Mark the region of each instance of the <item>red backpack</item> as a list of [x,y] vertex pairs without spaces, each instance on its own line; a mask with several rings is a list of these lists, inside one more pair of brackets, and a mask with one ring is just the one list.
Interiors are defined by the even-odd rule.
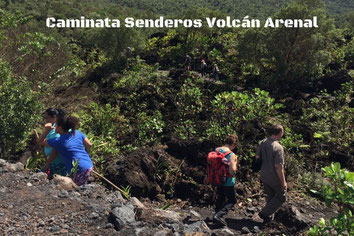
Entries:
[[224,153],[220,152],[220,148],[217,148],[216,151],[213,151],[208,154],[207,159],[207,177],[206,182],[207,184],[211,184],[216,186],[220,186],[224,185],[225,182],[228,177],[232,177],[229,172],[229,162],[226,157],[228,155],[233,151],[229,151]]

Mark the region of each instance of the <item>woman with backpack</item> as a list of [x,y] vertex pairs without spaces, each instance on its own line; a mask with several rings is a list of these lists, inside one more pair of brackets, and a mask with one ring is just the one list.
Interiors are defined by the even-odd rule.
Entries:
[[45,145],[53,148],[52,154],[47,161],[45,167],[42,169],[47,170],[49,167],[50,163],[54,160],[56,153],[59,153],[61,157],[62,157],[66,167],[67,173],[71,173],[73,166],[73,162],[77,162],[77,171],[73,178],[74,183],[79,186],[87,183],[88,178],[93,169],[93,164],[89,154],[92,144],[84,134],[77,129],[79,123],[77,118],[71,116],[67,118],[61,117],[57,119],[56,132],[60,134],[60,137],[52,139],[44,140]]
[[223,217],[227,214],[230,209],[236,204],[236,194],[234,186],[235,184],[235,175],[237,168],[237,156],[231,151],[235,149],[238,141],[238,136],[234,134],[227,137],[223,146],[216,148],[216,150],[208,154],[208,175],[206,178],[205,182],[217,186],[216,191],[216,202],[215,213],[213,217],[214,222],[226,226],[227,224]]

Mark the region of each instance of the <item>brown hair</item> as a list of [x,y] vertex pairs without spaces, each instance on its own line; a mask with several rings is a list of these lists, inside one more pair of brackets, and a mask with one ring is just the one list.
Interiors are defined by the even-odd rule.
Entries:
[[62,127],[65,132],[68,132],[71,128],[71,132],[74,134],[76,129],[77,129],[79,125],[79,121],[78,118],[71,116],[70,116],[66,118],[64,117],[59,117],[57,120],[57,126],[58,126]]
[[272,135],[278,135],[279,133],[284,131],[284,130],[283,126],[279,124],[274,124],[270,131],[271,136]]
[[231,145],[236,144],[238,141],[238,136],[236,134],[232,134],[228,136],[225,141],[226,144]]

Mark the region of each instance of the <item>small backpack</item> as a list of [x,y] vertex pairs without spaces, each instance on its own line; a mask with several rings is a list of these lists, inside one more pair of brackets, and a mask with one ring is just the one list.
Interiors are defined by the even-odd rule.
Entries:
[[233,152],[229,151],[224,153],[220,152],[220,148],[217,148],[216,151],[211,151],[213,152],[208,153],[207,160],[207,176],[206,183],[209,184],[216,186],[223,186],[226,181],[227,178],[231,176],[229,172],[229,162],[226,157],[228,155]]

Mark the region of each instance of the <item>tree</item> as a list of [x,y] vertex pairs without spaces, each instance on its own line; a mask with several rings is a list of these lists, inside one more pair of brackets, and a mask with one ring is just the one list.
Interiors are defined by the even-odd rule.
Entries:
[[[96,42],[97,46],[107,52],[108,55],[112,58],[113,62],[117,62],[123,56],[127,47],[134,48],[135,52],[139,52],[144,46],[145,42],[145,35],[141,29],[131,28],[127,28],[121,25],[121,28],[110,29],[110,28],[105,29],[93,30],[92,33],[93,33],[89,38],[93,41],[91,42]],[[124,21],[122,19],[122,24]]]
[[39,117],[38,115],[41,105],[38,99],[38,94],[34,93],[31,89],[30,83],[24,78],[18,78],[14,77],[8,64],[0,59],[0,158],[6,158],[7,153],[17,151],[25,145],[27,136],[32,130]]
[[329,32],[334,29],[333,21],[326,16],[322,1],[318,0],[299,0],[282,9],[271,18],[274,19],[312,19],[315,15],[319,24],[318,28],[287,28],[283,26],[276,28],[264,28],[260,30],[249,29],[244,33],[238,48],[241,58],[245,64],[252,64],[258,67],[257,71],[264,72],[270,72],[277,86],[284,88],[290,87],[294,88],[300,84],[306,84],[311,78],[315,78],[321,74],[324,68],[331,60],[332,56],[330,52],[332,45],[331,39],[329,36]]

